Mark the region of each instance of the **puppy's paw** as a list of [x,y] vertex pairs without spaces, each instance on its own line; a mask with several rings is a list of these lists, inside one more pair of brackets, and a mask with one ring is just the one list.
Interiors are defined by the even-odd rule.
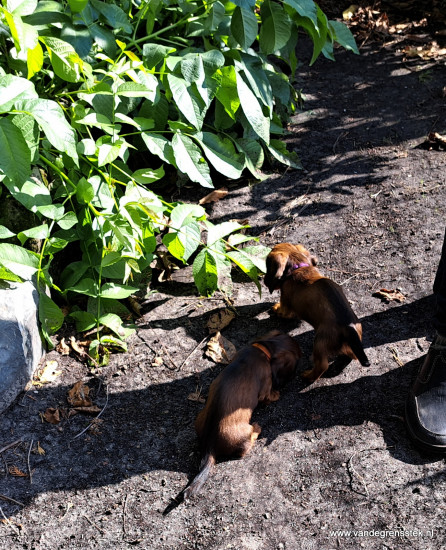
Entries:
[[273,305],[271,309],[272,312],[280,315],[280,303],[277,303]]
[[256,433],[255,438],[256,440],[258,436],[261,432],[261,427],[258,423],[254,423],[252,424],[253,432],[253,437]]
[[272,390],[268,398],[269,402],[273,402],[279,400],[280,396],[280,392],[276,390]]

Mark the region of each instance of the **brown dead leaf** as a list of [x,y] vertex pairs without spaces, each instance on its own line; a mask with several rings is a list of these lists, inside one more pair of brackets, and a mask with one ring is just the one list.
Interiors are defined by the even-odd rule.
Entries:
[[93,435],[98,435],[101,433],[100,430],[100,426],[103,422],[103,420],[99,418],[94,418],[91,423],[88,431]]
[[215,190],[210,193],[198,201],[200,205],[207,204],[212,202],[216,202],[222,199],[227,196],[228,192],[228,190],[225,186]]
[[236,353],[236,349],[234,345],[228,340],[222,336],[220,332],[217,332],[209,341],[206,348],[205,355],[212,360],[217,363],[228,364],[232,360]]
[[230,324],[236,315],[234,311],[229,309],[225,309],[217,312],[211,315],[206,325],[209,330],[209,334],[214,334],[220,331]]
[[61,370],[56,370],[58,366],[57,361],[47,361],[43,368],[38,374],[35,381],[33,381],[33,385],[40,385],[54,381],[61,373]]
[[137,317],[141,317],[141,305],[133,296],[129,296],[128,298],[128,302],[132,310]]
[[62,355],[69,355],[70,351],[70,347],[66,344],[65,339],[66,338],[62,338],[58,345],[55,348],[57,352],[58,352]]
[[388,289],[383,288],[373,294],[374,298],[375,297],[381,298],[384,302],[388,303],[392,301],[396,301],[402,303],[406,298],[399,289],[388,290]]
[[40,442],[37,442],[37,448],[36,450],[39,455],[43,455],[42,456],[46,454],[45,450],[40,446]]
[[190,393],[187,398],[188,400],[201,403],[205,403],[205,399],[201,394],[201,390],[197,390],[197,391]]
[[83,345],[83,342],[77,341],[74,336],[70,336],[70,344],[73,350],[77,353],[82,357],[88,355],[87,351]]
[[155,367],[159,367],[162,366],[163,362],[163,358],[159,356],[156,356],[151,364],[151,366]]
[[67,399],[70,405],[75,408],[82,407],[91,407],[93,404],[91,398],[89,397],[90,389],[88,386],[84,385],[82,381],[79,381],[69,390]]
[[10,475],[17,477],[28,477],[28,474],[25,473],[15,466],[10,466],[8,472],[9,470]]
[[45,421],[52,424],[56,424],[60,423],[61,419],[61,415],[59,409],[54,408],[50,407],[43,413],[43,417]]

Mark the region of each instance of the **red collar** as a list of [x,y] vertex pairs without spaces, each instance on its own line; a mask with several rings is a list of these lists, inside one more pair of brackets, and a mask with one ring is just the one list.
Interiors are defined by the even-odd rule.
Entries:
[[261,344],[259,343],[253,343],[252,346],[257,348],[259,349],[267,356],[268,360],[271,360],[271,355],[267,348]]

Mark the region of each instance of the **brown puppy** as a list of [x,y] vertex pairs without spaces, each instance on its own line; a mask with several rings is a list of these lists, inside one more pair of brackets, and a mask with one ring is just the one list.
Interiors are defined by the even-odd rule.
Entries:
[[241,457],[248,453],[261,431],[259,424],[250,424],[252,413],[259,402],[268,403],[279,399],[279,392],[276,388],[288,381],[294,376],[297,361],[301,356],[300,346],[291,337],[278,331],[273,331],[251,345],[243,348],[211,384],[207,401],[204,408],[198,415],[195,422],[195,428],[199,438],[203,455],[198,474],[184,492],[185,499],[198,492],[208,477],[217,457]]
[[316,266],[318,260],[301,245],[283,243],[275,246],[266,259],[267,271],[264,281],[270,292],[281,289],[280,303],[273,305],[273,310],[279,315],[285,318],[296,318],[306,321],[314,327],[315,333],[312,358],[313,362],[313,369],[304,372],[302,376],[313,383],[329,368],[329,357],[341,355],[347,356],[345,366],[352,359],[358,359],[363,366],[370,366],[362,346],[362,326],[347,300],[340,286],[328,278],[322,276]]

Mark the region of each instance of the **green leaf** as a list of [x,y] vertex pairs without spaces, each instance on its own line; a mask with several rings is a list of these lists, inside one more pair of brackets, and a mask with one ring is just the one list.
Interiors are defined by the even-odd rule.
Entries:
[[317,6],[313,0],[284,0],[284,3],[290,6],[301,16],[309,19],[313,24],[313,28],[317,29],[318,22],[317,19]]
[[36,212],[41,214],[45,217],[54,220],[58,221],[63,217],[65,212],[63,205],[57,204],[51,204],[47,205],[43,205],[36,208]]
[[271,140],[268,146],[268,150],[277,160],[286,165],[296,169],[303,169],[298,156],[295,152],[290,152],[286,149],[286,145],[284,142],[277,140]]
[[73,14],[74,13],[80,13],[85,8],[88,3],[88,0],[68,0],[68,3]]
[[174,208],[170,214],[171,221],[172,227],[176,229],[180,229],[181,227],[190,223],[196,219],[204,218],[206,215],[206,211],[202,206],[195,204],[179,204]]
[[85,178],[81,178],[77,185],[76,192],[76,196],[79,202],[88,204],[92,201],[95,195],[95,191],[91,182],[86,180]]
[[208,229],[207,244],[209,246],[213,245],[216,241],[234,232],[248,226],[242,226],[237,222],[233,222],[230,221],[215,225],[210,222],[205,222]]
[[23,136],[21,130],[15,126],[10,117],[4,117],[0,119],[0,170],[16,184],[21,185],[26,180],[30,173],[31,169],[30,163],[31,157],[31,153],[26,141]]
[[69,316],[75,320],[76,326],[76,330],[79,332],[84,332],[91,329],[96,326],[96,319],[94,315],[88,312],[80,311],[70,312]]
[[78,157],[76,149],[76,142],[75,131],[68,123],[61,108],[55,101],[43,99],[27,99],[16,102],[16,110],[25,112],[33,116],[44,132],[48,140],[57,150],[64,152],[76,162],[78,161]]
[[238,179],[241,175],[245,165],[243,155],[237,154],[233,142],[228,138],[209,132],[204,132],[194,136],[199,143],[209,161],[217,171],[229,178]]
[[221,71],[222,77],[221,84],[216,93],[217,98],[225,108],[225,112],[234,120],[236,120],[236,115],[237,111],[240,106],[240,100],[237,88],[237,75],[234,66],[230,65],[222,68]]
[[118,96],[127,97],[137,97],[135,98],[145,97],[151,99],[153,95],[154,90],[142,84],[137,83],[133,82],[125,82],[119,86],[116,92]]
[[106,298],[123,299],[128,297],[138,291],[138,288],[128,286],[115,283],[105,283],[101,289],[100,295],[102,298]]
[[113,3],[111,4],[99,1],[100,0],[91,0],[92,4],[104,17],[112,28],[117,30],[120,29],[127,34],[130,34],[132,31],[132,27],[126,14],[119,6]]
[[243,79],[240,73],[237,73],[237,88],[241,104],[241,108],[254,132],[268,144],[270,135],[270,120],[264,116],[262,109],[256,97]]
[[50,297],[49,298],[45,292],[39,292],[39,319],[42,325],[43,332],[49,335],[53,334],[59,330],[62,325],[64,320],[64,316],[61,310]]
[[170,47],[152,43],[145,43],[143,47],[143,55],[145,63],[148,69],[152,69],[162,61],[170,54],[176,51],[175,47]]
[[52,203],[50,192],[46,186],[40,181],[34,178],[26,181],[23,185],[19,186],[14,184],[10,181],[4,179],[3,183],[8,189],[11,194],[15,199],[32,212],[36,213],[38,207],[46,205],[51,205]]
[[175,257],[186,262],[197,249],[201,242],[201,230],[199,224],[195,222],[191,222],[182,226],[179,231],[166,234],[163,238],[163,243],[168,249],[171,254]]
[[58,224],[61,229],[67,230],[71,228],[77,224],[78,222],[75,212],[70,211],[70,212],[65,213],[63,217],[58,220]]
[[6,5],[6,9],[11,13],[23,17],[32,14],[35,10],[37,6],[37,0],[7,0]]
[[261,288],[259,280],[259,271],[252,259],[242,252],[238,251],[230,251],[226,254],[256,285],[258,289],[260,296],[261,294]]
[[233,13],[231,21],[231,31],[233,36],[241,46],[245,50],[249,48],[256,38],[258,29],[257,19],[252,9],[252,8],[247,9],[237,6]]
[[212,181],[210,175],[209,168],[199,149],[190,138],[179,133],[176,133],[173,138],[172,143],[176,163],[179,169],[191,179],[204,187],[213,187]]
[[328,23],[330,28],[334,35],[334,40],[346,49],[351,51],[356,54],[360,53],[358,48],[354,37],[350,30],[344,23],[337,21],[333,20]]
[[175,102],[176,106],[184,116],[197,130],[201,129],[205,112],[205,105],[203,99],[198,94],[194,94],[193,90],[184,79],[172,74],[167,74],[167,80]]
[[0,280],[2,280],[14,282],[23,282],[23,279],[13,273],[8,269],[0,265]]
[[27,50],[27,62],[28,72],[27,76],[29,80],[42,69],[44,60],[43,52],[42,48],[38,42],[34,48]]
[[69,43],[63,40],[50,36],[40,38],[47,48],[51,63],[55,73],[63,80],[69,82],[76,82],[80,81],[84,63],[77,53],[73,46]]
[[12,232],[6,227],[2,225],[0,225],[0,239],[7,239],[16,235],[16,234]]
[[138,170],[132,173],[132,178],[138,183],[144,185],[148,185],[164,177],[165,173],[163,166],[157,169],[153,169],[147,168]]
[[23,246],[24,244],[29,238],[34,239],[45,239],[49,237],[49,228],[46,223],[39,226],[34,227],[24,231],[20,232],[17,236]]
[[293,25],[288,15],[284,10],[282,6],[276,3],[266,0],[261,7],[262,24],[260,29],[259,42],[262,51],[266,54],[272,54],[279,50],[286,45],[291,35]]
[[198,254],[193,263],[193,275],[195,283],[199,291],[202,296],[210,296],[217,290],[218,284],[217,263],[214,256],[209,250],[205,248]]
[[161,135],[144,132],[141,136],[146,146],[150,152],[154,155],[160,157],[164,161],[176,167],[176,164],[174,152],[172,144],[168,139]]
[[26,79],[8,74],[0,78],[0,113],[7,112],[12,109],[16,101],[23,99],[37,98],[38,96],[35,90],[33,83]]
[[72,286],[66,287],[66,291],[70,291],[89,296],[96,297],[98,296],[98,286],[96,281],[90,278],[84,278],[79,282]]
[[24,279],[30,279],[34,273],[38,270],[39,264],[39,256],[33,252],[16,245],[5,243],[0,243],[0,264],[2,265],[16,275]]
[[113,162],[117,159],[121,152],[122,148],[124,144],[124,140],[120,139],[113,142],[111,140],[108,136],[104,136],[101,144],[98,148],[98,166],[100,167]]

